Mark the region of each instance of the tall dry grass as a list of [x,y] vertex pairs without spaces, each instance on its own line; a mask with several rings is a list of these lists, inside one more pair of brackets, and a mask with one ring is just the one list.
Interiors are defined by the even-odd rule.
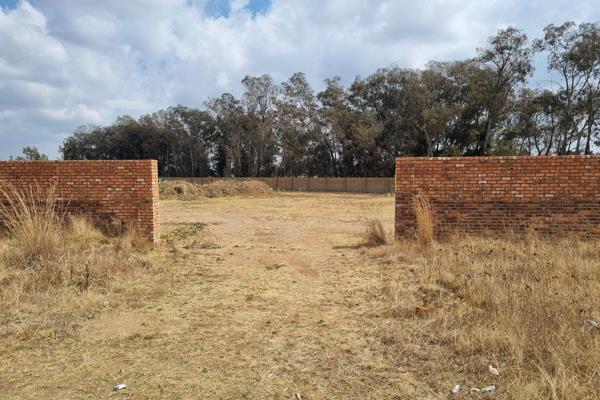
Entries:
[[387,236],[381,217],[373,217],[365,219],[364,224],[365,230],[364,235],[365,245],[368,247],[375,247],[385,245],[387,242]]
[[[460,384],[463,389],[453,398],[469,398],[479,395],[470,392],[469,388],[496,385],[492,398],[505,399],[600,399],[600,330],[589,321],[600,321],[600,249],[597,242],[572,239],[549,240],[529,237],[485,238],[462,236],[435,243],[434,251],[423,253],[419,244],[412,241],[403,241],[374,251],[373,255],[386,258],[382,268],[382,313],[385,317],[380,334],[381,339],[393,347],[399,364],[417,359],[424,380],[430,384],[439,398],[446,398],[455,384]],[[501,372],[498,377],[489,372],[489,364]]]
[[421,195],[417,195],[413,197],[413,204],[416,220],[415,232],[418,243],[424,248],[430,248],[434,240],[434,218],[429,200]]
[[36,269],[42,268],[44,263],[48,260],[53,260],[60,256],[59,251],[64,214],[56,201],[55,191],[53,187],[43,190],[35,185],[25,190],[21,190],[12,185],[2,184],[0,188],[0,226],[7,230],[9,234],[13,239],[11,252],[5,256],[6,261],[19,266]]
[[70,334],[77,323],[77,319],[84,315],[88,317],[104,309],[114,308],[137,302],[145,296],[162,290],[154,267],[149,249],[141,247],[139,238],[133,231],[119,238],[107,238],[94,228],[86,218],[67,218],[65,211],[58,201],[53,188],[45,189],[34,187],[23,190],[5,184],[0,187],[0,225],[5,231],[0,241],[0,337],[11,336],[30,339]]

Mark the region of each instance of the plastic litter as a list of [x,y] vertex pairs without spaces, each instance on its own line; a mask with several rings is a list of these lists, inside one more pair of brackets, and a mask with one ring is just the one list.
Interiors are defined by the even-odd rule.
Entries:
[[498,369],[497,369],[491,365],[489,365],[488,368],[489,372],[493,374],[494,375],[498,376],[500,374]]
[[495,390],[496,390],[496,389],[495,385],[490,385],[488,386],[487,386],[481,389],[481,392],[491,392]]
[[460,390],[460,386],[461,385],[457,384],[453,386],[452,393],[457,394]]
[[469,390],[472,392],[491,392],[497,389],[495,385],[490,385],[480,389],[474,387]]
[[592,320],[587,320],[586,323],[586,330],[590,331],[591,330],[600,328],[600,324],[598,321]]
[[119,391],[125,389],[127,386],[124,384],[119,384],[115,385],[112,389],[112,391]]

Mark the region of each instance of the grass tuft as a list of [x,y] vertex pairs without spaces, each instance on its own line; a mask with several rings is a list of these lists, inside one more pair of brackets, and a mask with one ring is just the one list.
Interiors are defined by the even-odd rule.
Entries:
[[53,186],[46,190],[33,186],[23,191],[10,184],[1,184],[0,189],[0,224],[13,239],[11,251],[4,255],[5,261],[16,267],[38,270],[43,268],[46,263],[56,261],[61,257],[60,246],[63,228],[62,223],[63,214],[58,206]]
[[366,246],[371,247],[375,247],[385,245],[387,242],[387,237],[381,218],[369,218],[365,220],[365,234],[364,232]]
[[427,249],[431,247],[434,241],[434,219],[429,200],[419,194],[413,197],[413,204],[416,220],[416,237],[418,242],[421,247]]

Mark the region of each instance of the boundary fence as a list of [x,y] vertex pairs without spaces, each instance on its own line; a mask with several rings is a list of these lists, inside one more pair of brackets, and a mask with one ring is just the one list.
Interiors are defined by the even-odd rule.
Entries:
[[181,180],[202,185],[221,180],[255,180],[263,182],[269,186],[274,190],[289,191],[324,192],[342,192],[365,193],[393,193],[395,189],[395,178],[391,177],[328,177],[268,177],[246,178],[227,178],[205,177],[170,177],[168,178],[160,178],[166,180]]

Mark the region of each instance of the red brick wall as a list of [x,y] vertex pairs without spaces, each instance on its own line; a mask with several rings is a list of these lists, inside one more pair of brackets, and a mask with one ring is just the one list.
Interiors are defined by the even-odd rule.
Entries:
[[68,211],[90,214],[97,222],[119,222],[130,228],[137,229],[155,243],[159,238],[159,226],[158,205],[159,201],[158,168],[156,160],[109,160],[105,161],[0,161],[0,181],[6,181],[24,189],[34,184],[43,189],[55,184],[57,195],[68,207]]
[[436,235],[442,235],[454,232],[478,233],[511,230],[519,232],[532,229],[543,234],[556,235],[576,233],[586,237],[600,238],[600,156],[569,156],[523,157],[511,157],[417,158],[396,158],[396,206],[395,228],[397,236],[410,235],[415,229],[415,218],[412,201],[414,195],[420,194],[430,201],[434,216]]

